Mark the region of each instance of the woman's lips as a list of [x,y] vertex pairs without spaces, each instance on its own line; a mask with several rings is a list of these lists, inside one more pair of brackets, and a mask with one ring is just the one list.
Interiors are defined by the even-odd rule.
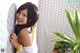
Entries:
[[22,20],[17,19],[18,22],[22,22]]

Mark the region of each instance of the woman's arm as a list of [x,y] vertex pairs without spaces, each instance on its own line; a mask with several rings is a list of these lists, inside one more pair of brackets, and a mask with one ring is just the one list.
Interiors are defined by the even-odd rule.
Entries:
[[11,33],[10,36],[10,41],[13,47],[17,50],[19,46],[18,39],[18,38],[15,33]]
[[22,29],[19,34],[20,35],[19,38],[21,39],[22,47],[23,49],[19,52],[16,53],[34,53],[34,49],[32,45],[32,43],[30,39],[29,33],[26,29]]
[[31,39],[30,38],[29,33],[26,28],[25,28],[21,30],[19,34],[20,36],[21,42],[23,46],[28,47],[32,45]]
[[[22,46],[20,46],[20,44],[18,43],[17,36],[14,34],[14,35],[11,35],[10,41],[11,40],[12,45],[14,45],[14,48],[18,49],[19,48],[19,50],[17,50],[18,52],[17,53],[24,53],[27,52],[27,53],[33,53],[34,50],[34,48],[33,48],[31,40],[30,40],[29,32],[25,28],[20,31],[19,36],[20,39],[21,39],[21,44],[22,44]],[[19,48],[20,47],[20,48]],[[22,49],[21,49],[22,48]]]

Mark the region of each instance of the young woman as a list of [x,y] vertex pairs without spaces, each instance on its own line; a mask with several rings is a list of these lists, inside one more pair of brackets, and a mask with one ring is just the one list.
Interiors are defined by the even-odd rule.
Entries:
[[36,38],[34,33],[36,32],[34,32],[35,28],[35,23],[37,22],[38,18],[38,14],[37,13],[38,9],[36,5],[30,2],[28,2],[24,4],[19,7],[15,15],[17,25],[16,23],[15,28],[15,32],[11,33],[10,37],[10,41],[12,45],[16,50],[16,53],[37,53],[37,48],[38,50],[36,43]]

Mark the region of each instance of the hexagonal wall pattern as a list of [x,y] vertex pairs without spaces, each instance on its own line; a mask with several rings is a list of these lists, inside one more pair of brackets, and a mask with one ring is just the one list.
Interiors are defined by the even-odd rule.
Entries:
[[69,10],[68,11],[72,14],[70,15],[74,16],[73,13],[74,8],[77,8],[80,13],[80,2],[68,2],[65,0],[39,0],[39,18],[37,30],[37,35],[38,47],[39,49],[38,53],[52,53],[52,49],[55,47],[53,47],[55,43],[51,40],[56,39],[57,39],[59,38],[52,34],[54,33],[51,32],[55,31],[62,32],[64,33],[74,40],[75,40],[73,32],[70,26],[67,18],[65,12],[64,8],[65,10],[65,8]]

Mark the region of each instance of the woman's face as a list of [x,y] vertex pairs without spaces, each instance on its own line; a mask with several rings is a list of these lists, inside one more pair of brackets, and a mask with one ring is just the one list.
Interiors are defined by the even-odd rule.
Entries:
[[16,16],[17,24],[22,25],[27,23],[27,9],[25,9],[23,10],[18,13],[16,13]]

